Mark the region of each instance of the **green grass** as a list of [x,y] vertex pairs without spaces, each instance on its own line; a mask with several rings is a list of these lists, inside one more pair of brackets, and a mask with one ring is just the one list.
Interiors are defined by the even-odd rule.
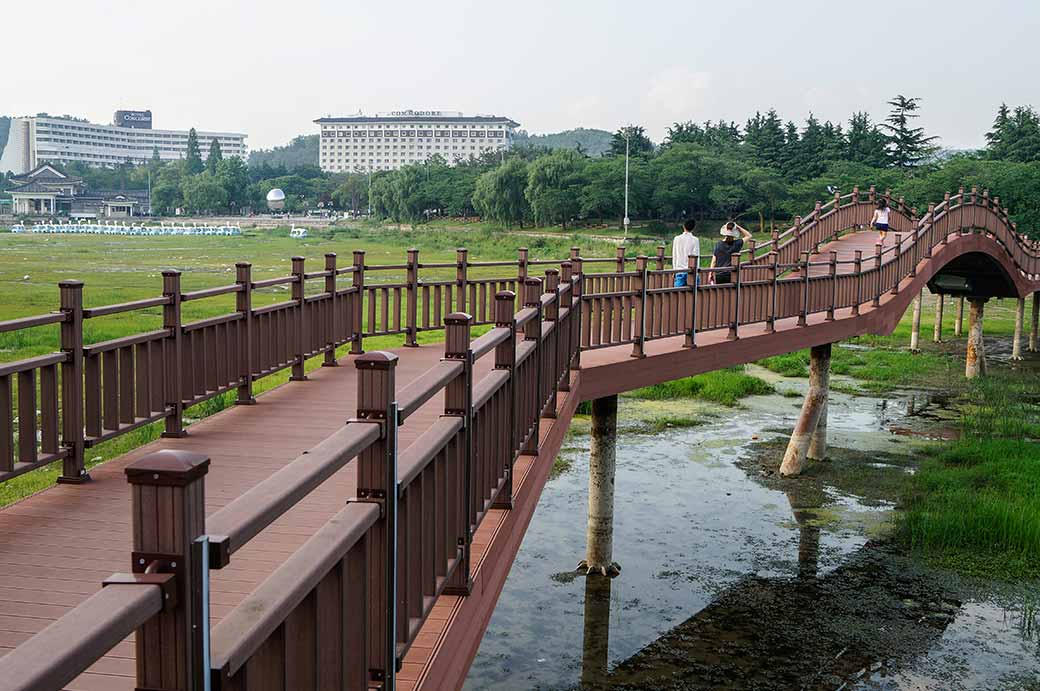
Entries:
[[1038,430],[1040,386],[1033,377],[1017,377],[1009,373],[1000,373],[972,383],[965,394],[961,422],[963,439],[942,446],[934,455],[923,462],[905,498],[903,534],[910,547],[938,563],[972,574],[1009,578],[1040,577],[1040,445],[1034,441]]
[[657,400],[689,398],[697,398],[733,407],[741,398],[753,395],[761,395],[775,392],[773,386],[759,378],[745,374],[743,366],[710,372],[637,389],[624,395],[634,398]]
[[[837,344],[832,350],[831,374],[851,376],[863,382],[862,388],[869,391],[885,391],[896,387],[919,386],[933,386],[952,379],[960,367],[950,358],[937,353],[923,353],[913,354],[908,351],[879,347],[866,350],[843,348]],[[772,371],[788,377],[808,377],[809,351],[803,350],[792,353],[761,359],[758,364]]]

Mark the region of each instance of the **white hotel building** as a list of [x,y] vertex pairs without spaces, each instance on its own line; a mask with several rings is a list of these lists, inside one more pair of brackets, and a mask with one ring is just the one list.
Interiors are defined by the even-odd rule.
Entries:
[[[102,125],[52,117],[28,117],[12,119],[7,143],[0,158],[0,173],[11,172],[17,175],[24,174],[45,163],[65,164],[78,161],[92,165],[110,166],[125,163],[142,164],[150,161],[156,148],[163,161],[182,159],[186,156],[188,131],[151,129],[151,111],[118,111],[115,119],[118,124]],[[204,159],[213,139],[219,142],[223,156],[247,158],[246,134],[208,131],[196,131],[201,153]]]
[[418,111],[406,110],[372,116],[328,117],[314,120],[321,127],[319,163],[322,170],[328,172],[361,172],[397,169],[407,164],[421,163],[438,154],[450,164],[491,151],[501,151],[509,148],[518,123],[505,117],[483,115],[468,116],[452,111]]

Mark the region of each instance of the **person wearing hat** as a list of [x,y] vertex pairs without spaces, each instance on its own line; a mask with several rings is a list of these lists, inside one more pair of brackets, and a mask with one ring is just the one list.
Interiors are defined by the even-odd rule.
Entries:
[[[748,230],[733,221],[728,221],[720,230],[721,239],[716,243],[711,261],[710,268],[715,269],[728,268],[732,266],[732,259],[734,255],[739,256],[745,241],[751,239],[752,235]],[[713,282],[717,284],[728,284],[731,280],[731,272],[727,271],[712,272]]]

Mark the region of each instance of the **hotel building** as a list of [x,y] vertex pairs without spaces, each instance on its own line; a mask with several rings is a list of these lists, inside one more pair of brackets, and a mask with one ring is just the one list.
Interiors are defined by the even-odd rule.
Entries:
[[319,166],[325,172],[361,172],[398,169],[404,165],[423,162],[438,154],[450,164],[489,152],[503,151],[509,148],[518,123],[508,118],[488,115],[466,116],[459,112],[447,111],[420,111],[406,110],[372,116],[328,117],[315,120],[320,128]]
[[[92,165],[112,166],[128,162],[142,164],[150,161],[156,149],[163,161],[182,159],[187,154],[188,131],[151,129],[152,116],[150,111],[117,111],[112,125],[101,125],[67,119],[48,117],[13,118],[7,143],[0,158],[0,173],[10,172],[20,176],[45,163],[65,164],[78,161]],[[223,156],[247,158],[246,134],[198,130],[197,134],[201,155],[205,157],[213,139],[219,142]]]

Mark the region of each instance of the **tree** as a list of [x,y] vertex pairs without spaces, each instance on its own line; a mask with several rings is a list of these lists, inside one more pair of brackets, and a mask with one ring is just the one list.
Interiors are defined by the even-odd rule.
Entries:
[[987,153],[989,158],[999,160],[1007,157],[1009,146],[1011,123],[1010,110],[1005,103],[1001,103],[993,127],[985,136],[987,143]]
[[845,158],[853,162],[875,167],[886,167],[889,163],[889,154],[887,148],[887,140],[883,132],[871,122],[868,114],[864,112],[857,112],[852,115],[849,121],[849,128],[847,137]]
[[525,196],[532,209],[536,223],[561,223],[565,229],[566,224],[579,210],[578,196],[582,185],[583,158],[574,151],[569,149],[561,149],[537,159],[529,166]]
[[748,120],[745,129],[745,143],[750,149],[752,157],[760,165],[782,170],[789,161],[786,152],[787,140],[780,120],[775,110],[771,108],[764,117],[758,112]]
[[205,164],[208,172],[212,175],[216,174],[218,164],[222,161],[223,158],[221,148],[219,142],[216,138],[212,138]]
[[227,194],[228,199],[227,204],[232,210],[251,205],[248,193],[249,177],[247,166],[240,157],[233,157],[221,160],[217,163],[215,175],[216,179]]
[[646,135],[643,126],[628,126],[618,129],[612,137],[609,150],[609,155],[620,156],[626,155],[626,137],[628,140],[629,152],[630,156],[645,156],[653,153],[654,145]]
[[1040,117],[1032,107],[1024,106],[1016,107],[1013,112],[1009,110],[1005,103],[1000,108],[992,130],[986,134],[987,144],[987,158],[1020,162],[1028,162],[1040,160]]
[[206,172],[189,177],[182,182],[182,189],[185,205],[194,212],[211,212],[227,208],[229,197],[228,193],[215,177]]
[[357,213],[367,206],[368,181],[366,176],[358,173],[352,173],[347,175],[337,188],[332,192],[332,198],[337,208],[350,210]]
[[186,160],[187,164],[187,172],[192,175],[200,174],[205,169],[201,156],[197,133],[195,128],[191,128],[188,135]]
[[937,140],[938,136],[925,136],[924,129],[919,127],[911,127],[911,121],[919,117],[920,98],[913,98],[898,95],[888,103],[892,109],[885,123],[880,126],[888,133],[888,147],[892,163],[899,168],[906,170],[914,168],[934,153],[937,148],[932,143]]
[[[580,214],[587,218],[615,218],[620,222],[624,214],[625,160],[619,156],[588,161],[583,172],[584,184],[581,190],[579,210]],[[636,217],[649,215],[652,186],[648,164],[643,158],[637,158],[630,161],[629,182],[629,216]]]
[[150,161],[150,165],[153,171],[153,172],[157,171],[162,164],[162,162],[159,150],[156,145],[153,149],[152,156]]
[[524,220],[530,215],[530,205],[525,195],[528,177],[527,163],[519,159],[511,158],[496,168],[483,173],[476,179],[473,197],[473,207],[484,217],[508,225],[519,224],[522,228]]

